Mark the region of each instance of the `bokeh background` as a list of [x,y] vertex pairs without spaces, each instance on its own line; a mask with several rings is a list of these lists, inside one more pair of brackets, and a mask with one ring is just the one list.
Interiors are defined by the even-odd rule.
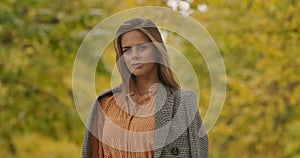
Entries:
[[[81,157],[81,145],[85,128],[76,110],[72,94],[72,70],[77,51],[86,34],[103,19],[120,11],[130,8],[149,5],[167,7],[179,12],[184,16],[191,16],[204,26],[214,39],[220,50],[226,67],[227,79],[227,92],[224,107],[216,124],[209,134],[210,144],[210,158],[221,158],[225,157],[236,158],[268,157],[273,158],[300,158],[300,152],[300,41],[300,1],[294,0],[183,0],[159,0],[155,1],[137,0],[125,0],[121,1],[113,0],[76,0],[1,0],[0,5],[0,150],[0,158],[54,157],[68,158]],[[205,63],[193,45],[175,33],[169,32],[164,32],[167,38],[167,43],[179,50],[189,59],[198,75],[201,90],[199,107],[201,114],[205,115],[210,97],[210,83],[209,72]],[[96,91],[99,92],[110,87],[110,77],[114,63],[114,51],[109,45],[97,66],[96,77]]]

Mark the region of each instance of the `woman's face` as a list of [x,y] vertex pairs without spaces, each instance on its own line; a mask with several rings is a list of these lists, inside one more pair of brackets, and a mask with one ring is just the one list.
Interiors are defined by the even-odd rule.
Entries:
[[155,62],[155,49],[153,44],[148,38],[145,34],[137,30],[133,30],[133,31],[128,32],[123,35],[121,41],[121,46],[123,54],[123,57],[126,65],[130,71],[132,73],[137,77],[149,75],[157,74],[157,66]]

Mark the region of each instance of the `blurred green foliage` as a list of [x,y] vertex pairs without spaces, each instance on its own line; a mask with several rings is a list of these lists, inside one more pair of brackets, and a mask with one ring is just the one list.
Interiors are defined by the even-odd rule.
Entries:
[[[0,109],[0,157],[80,157],[81,145],[85,128],[76,111],[72,96],[72,66],[78,49],[86,34],[97,24],[106,17],[125,9],[146,5],[152,5],[167,6],[166,1],[161,0],[157,1],[130,0],[122,1],[97,1],[45,0],[41,1],[33,0],[24,1],[4,0],[0,2]],[[227,157],[300,157],[300,74],[300,38],[299,34],[300,24],[300,2],[295,0],[278,1],[274,0],[265,1],[249,0],[242,1],[236,0],[214,0],[206,1],[194,0],[190,7],[195,11],[190,15],[199,21],[205,27],[215,40],[222,54],[225,63],[227,74],[227,95],[224,107],[218,122],[209,134],[210,142],[210,154],[212,158]],[[191,62],[200,78],[201,96],[200,110],[204,116],[210,98],[210,82],[209,73],[205,64],[193,46],[175,35],[170,34],[170,45],[175,43],[177,49],[183,52]],[[96,78],[97,92],[109,87],[110,81],[110,73],[114,64],[101,60],[97,67]],[[208,8],[207,12],[197,11],[197,4],[206,4]],[[104,55],[103,59],[113,61],[115,56],[110,53]],[[110,45],[109,50],[113,50]]]

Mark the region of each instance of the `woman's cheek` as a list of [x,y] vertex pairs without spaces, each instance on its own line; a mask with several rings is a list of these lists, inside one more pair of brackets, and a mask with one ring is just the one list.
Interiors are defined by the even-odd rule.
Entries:
[[144,63],[154,62],[153,61],[153,54],[152,50],[149,50],[142,53],[142,59]]
[[130,69],[130,62],[128,58],[127,60],[124,56],[125,67],[126,65],[127,69],[131,70]]

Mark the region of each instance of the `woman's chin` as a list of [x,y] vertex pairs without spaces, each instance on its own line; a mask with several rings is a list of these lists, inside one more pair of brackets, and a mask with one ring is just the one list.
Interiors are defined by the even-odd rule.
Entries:
[[143,76],[145,74],[138,71],[134,71],[133,73],[132,71],[132,75],[137,76],[135,77]]

